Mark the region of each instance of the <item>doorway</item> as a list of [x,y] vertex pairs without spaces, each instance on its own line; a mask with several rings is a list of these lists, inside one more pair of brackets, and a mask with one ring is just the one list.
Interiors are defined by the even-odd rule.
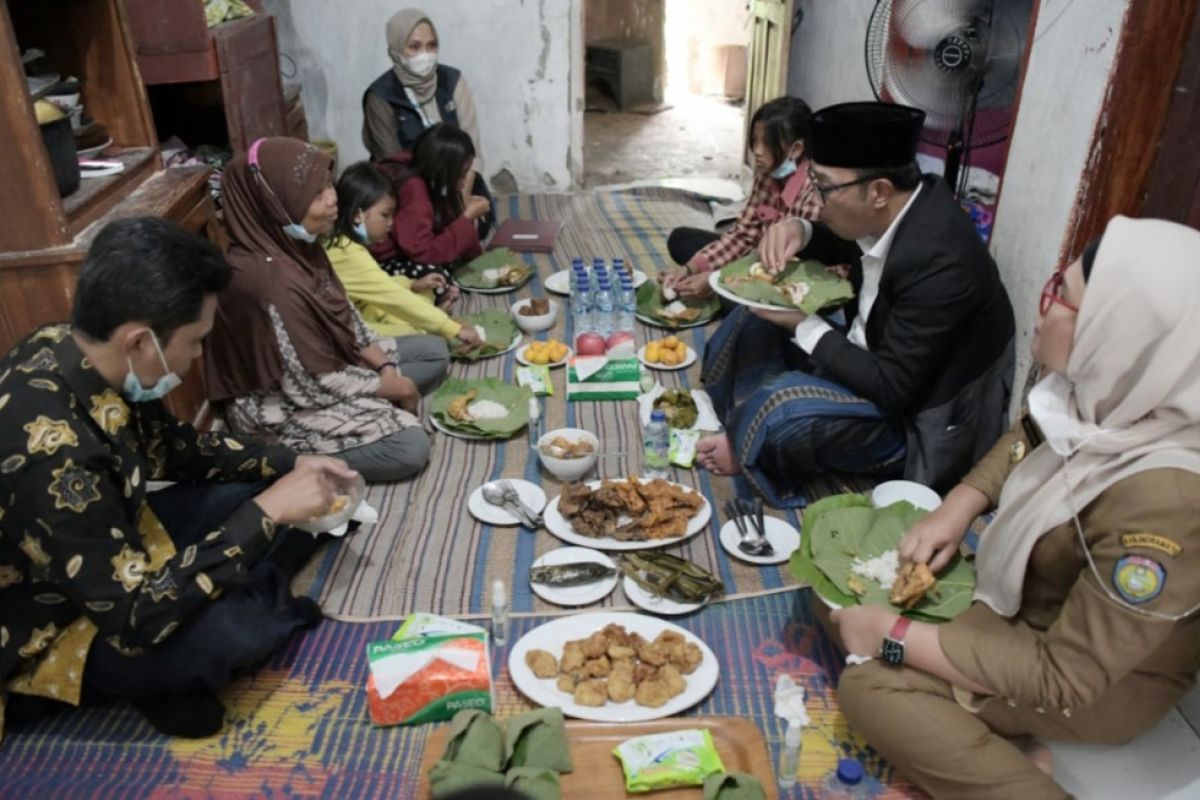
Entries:
[[716,178],[737,181],[741,178],[744,145],[747,52],[751,36],[751,15],[745,0],[587,0],[584,17],[585,57],[584,188],[666,179]]

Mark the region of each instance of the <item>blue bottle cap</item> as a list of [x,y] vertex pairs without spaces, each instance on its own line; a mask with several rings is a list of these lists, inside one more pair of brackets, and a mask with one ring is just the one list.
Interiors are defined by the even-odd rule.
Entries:
[[841,782],[847,785],[857,785],[862,782],[864,775],[864,771],[860,762],[855,759],[839,759],[837,769],[837,776]]
[[[665,422],[666,420],[665,411],[661,409],[657,409],[652,411],[651,422]],[[861,767],[860,770],[861,773]]]

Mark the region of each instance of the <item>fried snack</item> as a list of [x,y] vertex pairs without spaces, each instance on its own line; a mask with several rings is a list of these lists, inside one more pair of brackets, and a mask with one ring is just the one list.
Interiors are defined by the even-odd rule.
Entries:
[[[567,485],[559,499],[559,510],[571,523],[576,532],[589,537],[614,537],[621,540],[644,540],[681,537],[686,534],[688,523],[703,507],[705,501],[698,493],[661,479],[643,483],[632,477],[623,481],[605,480],[594,491],[581,484]],[[632,521],[621,525],[621,517],[629,517]]]
[[657,677],[638,684],[634,699],[638,705],[654,708],[661,707],[670,699],[671,693],[665,681]]
[[546,298],[532,298],[529,303],[522,307],[518,313],[524,316],[541,316],[549,313],[549,300]]
[[630,643],[632,635],[622,626],[615,623],[610,623],[600,630],[605,636],[609,640],[610,644],[627,645]]
[[581,641],[570,641],[565,644],[560,666],[561,672],[570,672],[581,669],[585,663],[586,657],[583,651]]
[[623,645],[615,642],[610,639],[610,643],[607,651],[607,655],[611,660],[628,659],[632,659],[636,657],[636,652],[634,648],[627,645]]
[[472,389],[463,395],[456,397],[451,403],[448,409],[448,413],[451,418],[458,421],[471,421],[474,417],[467,411],[467,406],[474,400],[477,395],[476,390]]
[[913,608],[929,590],[936,586],[936,580],[926,563],[907,562],[901,568],[892,586],[889,598],[889,602],[907,609]]
[[636,692],[637,686],[634,680],[634,667],[632,661],[623,661],[615,664],[607,680],[607,690],[609,699],[613,702],[620,703],[633,699]]
[[640,684],[646,681],[654,679],[657,675],[658,668],[640,661],[635,667],[634,676],[635,683]]
[[780,290],[786,299],[794,305],[800,306],[811,291],[811,287],[809,283],[802,281],[796,283],[780,285]]
[[655,667],[659,667],[667,662],[667,655],[659,645],[645,640],[638,637],[635,644],[638,659],[647,664]]
[[574,692],[574,702],[581,706],[598,707],[605,705],[608,698],[606,681],[602,679],[584,680],[576,686]]
[[659,668],[656,679],[664,683],[671,697],[677,696],[686,690],[687,683],[677,667],[668,663]]
[[684,674],[690,674],[699,666],[703,658],[703,654],[698,645],[690,642],[683,645],[683,653],[679,659],[671,662]]
[[351,498],[346,494],[336,495],[330,507],[326,513],[326,515],[330,515],[339,513],[345,509],[349,503]]
[[571,673],[559,675],[556,684],[556,688],[560,691],[573,695],[577,684],[577,682]]
[[550,678],[558,674],[559,668],[557,659],[549,652],[538,649],[532,649],[525,654],[525,663],[538,678]]
[[582,650],[585,656],[589,659],[594,659],[604,655],[607,651],[608,645],[607,639],[602,631],[597,631],[582,641]]
[[592,677],[605,677],[611,672],[611,664],[607,656],[601,655],[600,657],[586,661],[583,669]]

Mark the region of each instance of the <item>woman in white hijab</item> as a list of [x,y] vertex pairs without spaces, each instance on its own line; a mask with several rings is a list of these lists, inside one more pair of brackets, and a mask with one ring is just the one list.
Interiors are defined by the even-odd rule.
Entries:
[[968,525],[983,511],[999,507],[978,548],[976,601],[967,612],[942,626],[903,621],[887,606],[858,606],[831,614],[845,652],[874,660],[844,670],[839,686],[842,707],[851,724],[904,775],[936,798],[1059,798],[1069,796],[1050,776],[1049,754],[1039,740],[1116,744],[1130,740],[1156,724],[1194,684],[1200,663],[1200,334],[1200,232],[1173,223],[1115,217],[1096,246],[1046,283],[1032,353],[1050,374],[1029,395],[1029,413],[935,510],[909,532],[900,546],[901,560],[928,564],[935,574],[959,548]]

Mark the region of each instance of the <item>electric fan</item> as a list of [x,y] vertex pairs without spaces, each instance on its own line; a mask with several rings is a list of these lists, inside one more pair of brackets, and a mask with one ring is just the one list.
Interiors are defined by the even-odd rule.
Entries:
[[957,190],[960,167],[971,149],[1000,142],[1008,136],[1014,116],[1018,80],[1032,9],[1032,0],[878,0],[869,22],[865,46],[866,64],[872,88],[878,100],[918,107],[927,113],[923,140],[946,150],[945,177],[951,188]]

